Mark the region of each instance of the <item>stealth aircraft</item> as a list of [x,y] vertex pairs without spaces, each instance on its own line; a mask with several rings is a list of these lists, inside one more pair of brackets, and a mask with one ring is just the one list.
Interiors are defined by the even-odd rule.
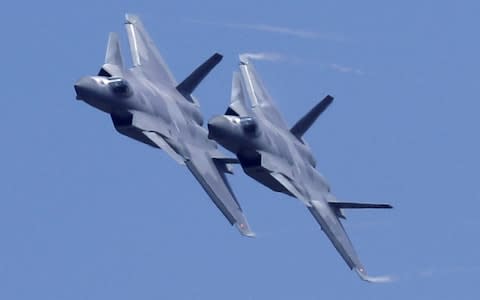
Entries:
[[392,208],[387,204],[354,203],[338,201],[332,193],[329,185],[323,176],[316,170],[316,161],[303,136],[317,118],[333,102],[333,97],[327,96],[312,109],[291,128],[289,128],[274,105],[272,100],[256,72],[253,65],[247,58],[240,56],[240,71],[234,73],[232,85],[231,104],[224,115],[212,118],[208,124],[209,136],[227,149],[236,154],[245,173],[257,181],[277,192],[281,192],[298,199],[303,202],[349,267],[357,272],[363,280],[372,281],[381,281],[387,278],[368,276],[340,220],[345,217],[343,211],[347,209],[376,208]]
[[205,77],[222,59],[221,54],[215,54],[196,69],[181,83],[177,83],[138,17],[133,15],[127,15],[125,24],[133,63],[133,68],[124,68],[117,34],[111,33],[110,35],[104,64],[96,76],[86,76],[77,81],[74,86],[78,99],[110,115],[116,130],[122,134],[153,147],[162,149],[178,163],[187,167],[229,222],[237,227],[241,234],[251,237],[255,236],[249,226],[243,212],[226,179],[225,173],[231,172],[230,163],[232,159],[224,156],[217,148],[217,144],[209,139],[207,131],[203,126],[203,119],[198,102],[191,94]]

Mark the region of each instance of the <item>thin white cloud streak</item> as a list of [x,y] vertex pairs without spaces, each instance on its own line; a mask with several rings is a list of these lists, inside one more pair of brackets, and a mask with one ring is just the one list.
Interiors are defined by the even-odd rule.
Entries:
[[252,52],[248,53],[244,53],[239,56],[252,60],[262,61],[277,62],[299,64],[309,64],[318,65],[322,68],[339,73],[350,74],[361,76],[365,75],[365,72],[359,69],[343,65],[335,64],[336,63],[326,64],[314,61],[308,61],[301,59],[297,57],[289,56],[279,53],[275,52]]
[[345,40],[343,36],[333,33],[325,33],[314,31],[293,28],[281,26],[275,26],[266,24],[262,24],[232,23],[222,23],[199,20],[189,20],[187,21],[199,24],[222,26],[223,27],[238,29],[244,29],[264,32],[280,34],[298,38],[307,39],[319,39],[330,40],[340,42]]
[[228,24],[224,24],[225,26],[233,28],[248,29],[259,31],[261,31],[281,34],[288,35],[300,38],[311,39],[317,39],[325,36],[317,32],[309,31],[305,30],[291,29],[293,28],[275,26],[264,24],[234,24],[230,23]]
[[240,54],[241,59],[245,58],[250,60],[263,61],[287,63],[298,64],[311,64],[318,65],[322,68],[332,71],[340,73],[351,74],[361,76],[366,74],[362,70],[347,66],[337,64],[333,63],[329,64],[325,64],[313,61],[308,61],[301,59],[297,57],[289,56],[280,53],[274,52],[249,52],[247,53]]
[[362,70],[353,68],[348,66],[341,65],[333,63],[329,65],[329,68],[334,71],[342,73],[350,73],[358,75],[360,75],[360,76],[365,74]]
[[287,58],[281,54],[273,52],[253,52],[249,53],[244,53],[240,55],[240,57],[252,60],[267,61],[275,62],[282,61],[283,61]]
[[[345,41],[344,37],[338,34],[330,33],[323,33],[314,31],[290,28],[291,27],[275,26],[264,24],[230,23],[224,23],[193,19],[187,19],[186,21],[192,23],[217,26],[238,29],[245,29],[280,34],[305,39],[322,39],[336,41]],[[310,61],[306,61],[297,57],[286,56],[278,53],[270,52],[262,52],[258,53],[248,53],[242,54],[254,60],[277,62],[301,63],[318,64],[320,62]],[[360,76],[365,75],[365,72],[359,69],[334,63],[328,64],[320,64],[322,68],[326,68],[339,73],[352,74]]]
[[450,266],[440,267],[434,268],[436,267],[427,268],[413,272],[405,273],[398,277],[393,278],[397,281],[414,280],[414,281],[421,280],[427,280],[431,279],[435,277],[443,277],[448,276],[446,277],[466,276],[469,274],[478,273],[480,270],[480,266]]

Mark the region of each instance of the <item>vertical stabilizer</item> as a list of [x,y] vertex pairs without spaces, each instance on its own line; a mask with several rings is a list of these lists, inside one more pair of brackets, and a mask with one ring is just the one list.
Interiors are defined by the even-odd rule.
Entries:
[[240,73],[238,71],[233,73],[232,81],[231,96],[231,102],[225,114],[226,115],[245,116],[249,115],[248,105],[246,103],[245,92],[242,81]]
[[219,53],[215,53],[201,65],[195,69],[192,73],[179,84],[176,88],[183,95],[188,99],[193,92],[202,81],[218,63],[222,60],[223,56]]
[[150,36],[144,27],[139,17],[131,14],[127,14],[125,24],[131,52],[132,60],[134,67],[139,68],[150,80],[161,81],[176,86],[176,82],[172,74]]
[[118,34],[113,32],[109,34],[109,36],[108,43],[105,58],[105,64],[109,64],[118,66],[123,69],[123,61],[121,53]]
[[289,128],[275,105],[273,100],[268,92],[259,75],[256,71],[253,63],[249,60],[247,55],[243,54],[239,55],[240,61],[240,72],[242,79],[246,98],[248,99],[251,105],[252,109],[258,112],[269,122],[275,125],[276,127],[288,130]]
[[319,116],[320,114],[324,112],[333,101],[334,97],[327,95],[324,99],[315,106],[296,123],[291,129],[291,133],[301,140],[302,137],[305,133],[313,124]]
[[109,37],[105,57],[105,62],[98,74],[100,76],[105,76],[109,77],[114,76],[121,76],[123,72],[123,61],[121,53],[118,35],[117,33],[111,32],[109,35]]

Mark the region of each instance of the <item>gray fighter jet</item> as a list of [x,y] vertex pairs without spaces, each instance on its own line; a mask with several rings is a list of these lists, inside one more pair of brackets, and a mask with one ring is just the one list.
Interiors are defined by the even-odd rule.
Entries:
[[332,195],[330,187],[323,176],[316,169],[316,161],[308,145],[302,137],[318,117],[333,102],[333,97],[327,96],[296,123],[293,127],[289,128],[274,105],[272,100],[262,83],[252,64],[247,58],[240,56],[240,72],[234,72],[232,86],[231,103],[224,115],[212,118],[208,124],[210,138],[215,140],[227,149],[236,154],[241,165],[246,174],[274,191],[283,193],[301,200],[307,207],[322,229],[350,268],[355,270],[362,279],[370,282],[386,281],[386,277],[371,277],[367,275],[340,220],[344,218],[343,209],[378,208],[393,208],[387,204],[356,203],[339,201]]
[[203,120],[198,101],[192,96],[192,92],[205,77],[222,59],[221,54],[215,54],[196,69],[178,85],[137,15],[127,15],[125,23],[132,56],[133,68],[124,68],[117,34],[110,33],[105,61],[97,76],[86,76],[77,81],[74,86],[78,99],[110,115],[116,130],[120,133],[143,143],[163,150],[177,162],[187,167],[230,223],[235,224],[242,235],[254,237],[240,206],[226,179],[225,173],[231,173],[230,163],[235,160],[225,157],[217,148],[217,144],[209,139],[207,130],[202,127]]

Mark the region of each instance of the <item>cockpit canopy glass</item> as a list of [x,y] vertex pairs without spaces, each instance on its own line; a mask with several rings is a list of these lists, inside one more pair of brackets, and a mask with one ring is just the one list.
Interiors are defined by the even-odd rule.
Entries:
[[112,91],[117,95],[124,97],[130,96],[132,92],[130,87],[128,83],[125,79],[118,77],[111,77],[108,84]]
[[244,117],[240,119],[240,124],[244,133],[248,134],[249,135],[258,135],[258,125],[256,121],[251,117]]

